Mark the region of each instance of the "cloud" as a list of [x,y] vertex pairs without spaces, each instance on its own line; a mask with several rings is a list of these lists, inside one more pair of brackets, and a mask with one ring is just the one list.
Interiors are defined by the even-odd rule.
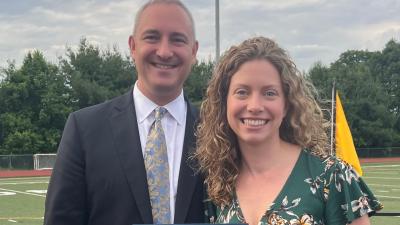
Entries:
[[[322,0],[291,0],[287,1],[275,0],[253,0],[249,1],[235,0],[220,0],[220,34],[221,52],[227,50],[231,45],[236,44],[252,36],[263,35],[274,39],[291,54],[295,62],[301,69],[306,70],[317,61],[329,64],[338,58],[341,53],[350,49],[356,49],[381,50],[390,39],[400,39],[400,1],[396,0],[375,1],[371,0],[338,0],[334,1]],[[14,59],[20,63],[27,49],[37,49],[43,52],[47,59],[54,61],[64,53],[66,46],[78,46],[80,38],[85,37],[90,43],[94,43],[102,47],[117,45],[122,53],[128,54],[128,37],[132,30],[135,13],[146,0],[89,0],[85,1],[77,0],[29,0],[19,1],[5,0],[0,2],[0,66],[5,66],[7,59]],[[198,55],[199,60],[207,60],[215,57],[215,0],[183,0],[194,16],[197,37],[200,45]]]
[[46,9],[40,6],[33,8],[31,11],[32,14],[37,16],[42,18],[43,19],[52,21],[53,23],[64,22],[68,22],[77,20],[78,17],[75,15],[71,13],[66,13],[54,10]]

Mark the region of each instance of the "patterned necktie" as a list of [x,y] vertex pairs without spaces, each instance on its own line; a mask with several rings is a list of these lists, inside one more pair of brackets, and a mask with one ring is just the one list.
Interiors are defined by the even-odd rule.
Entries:
[[157,107],[155,110],[155,120],[150,128],[145,148],[144,160],[147,174],[147,179],[151,205],[152,207],[153,223],[158,224],[170,224],[170,198],[169,175],[169,170],[167,150],[165,137],[161,122],[163,116],[167,110],[162,107]]

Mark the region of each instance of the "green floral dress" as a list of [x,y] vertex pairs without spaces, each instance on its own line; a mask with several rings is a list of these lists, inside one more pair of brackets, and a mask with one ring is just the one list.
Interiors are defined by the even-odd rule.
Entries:
[[[259,225],[333,225],[342,225],[350,223],[355,219],[367,214],[371,215],[384,207],[375,197],[364,182],[348,164],[332,156],[317,156],[303,149],[300,155],[293,170],[281,191],[273,203],[268,208],[266,205],[267,210],[260,220]],[[211,222],[218,223],[246,223],[243,216],[237,197],[234,195],[232,204],[224,207],[216,207],[216,214],[209,213]]]

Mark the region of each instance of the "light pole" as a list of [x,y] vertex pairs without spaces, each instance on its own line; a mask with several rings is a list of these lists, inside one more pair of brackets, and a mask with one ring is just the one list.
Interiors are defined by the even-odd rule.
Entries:
[[219,24],[219,0],[215,0],[215,24],[216,42],[216,54],[215,52],[216,58],[216,64],[219,60],[220,54],[220,41]]

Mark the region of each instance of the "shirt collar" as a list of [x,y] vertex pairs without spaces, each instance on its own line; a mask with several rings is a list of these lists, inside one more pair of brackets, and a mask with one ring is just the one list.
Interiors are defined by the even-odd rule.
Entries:
[[[133,89],[133,95],[135,107],[137,118],[139,123],[142,123],[154,110],[158,105],[152,101],[141,92],[137,86],[137,82],[136,82]],[[163,106],[168,110],[168,112],[180,125],[184,123],[186,111],[186,103],[183,94],[183,89],[179,96],[172,101],[167,104]]]

